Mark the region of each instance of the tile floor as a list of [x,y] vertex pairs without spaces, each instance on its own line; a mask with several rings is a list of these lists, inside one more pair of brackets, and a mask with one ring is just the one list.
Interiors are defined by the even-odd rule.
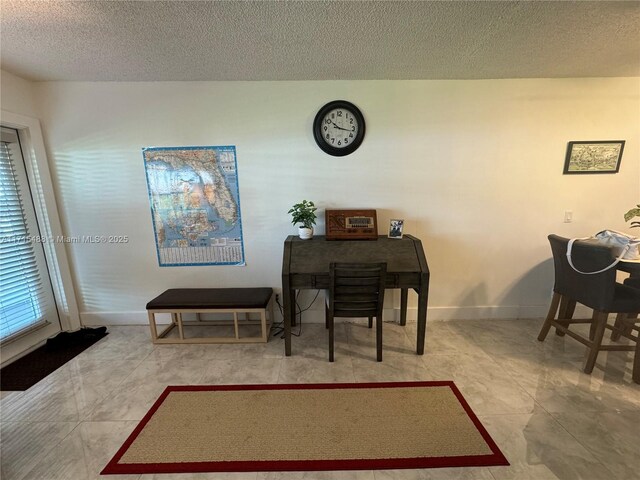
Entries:
[[430,321],[427,330],[426,355],[414,355],[415,325],[399,326],[388,322],[384,326],[384,362],[375,362],[375,334],[359,321],[337,325],[336,363],[327,362],[326,332],[322,324],[303,325],[302,335],[293,339],[293,357],[283,358],[283,341],[273,337],[268,344],[238,345],[151,345],[147,326],[110,327],[111,334],[26,392],[3,392],[0,401],[1,478],[5,480],[36,479],[97,479],[101,470],[167,384],[342,382],[432,380],[454,380],[511,463],[510,467],[375,471],[116,476],[111,478],[139,479],[212,479],[287,480],[292,479],[400,480],[463,479],[492,480],[514,479],[623,480],[640,478],[640,385],[631,383],[631,352],[602,353],[591,377],[580,372],[585,347],[571,339],[550,334],[543,344],[536,340],[541,320],[484,320],[480,321]]

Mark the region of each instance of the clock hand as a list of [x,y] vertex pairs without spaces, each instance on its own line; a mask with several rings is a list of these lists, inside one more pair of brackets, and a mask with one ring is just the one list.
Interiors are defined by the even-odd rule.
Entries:
[[338,129],[347,131],[351,131],[351,130],[344,128],[343,128],[339,126],[334,122],[332,121],[333,126]]

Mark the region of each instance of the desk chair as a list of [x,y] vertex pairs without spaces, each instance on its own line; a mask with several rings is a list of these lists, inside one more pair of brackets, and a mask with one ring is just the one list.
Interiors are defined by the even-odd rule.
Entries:
[[330,286],[326,306],[326,325],[329,330],[329,361],[334,362],[334,317],[354,318],[361,317],[369,317],[369,327],[372,322],[372,317],[376,317],[376,333],[377,361],[382,361],[382,317],[386,271],[387,267],[386,263],[330,263]]
[[[566,256],[568,239],[555,235],[548,235],[554,262],[555,274],[554,293],[549,311],[538,337],[538,341],[544,341],[551,327],[570,336],[587,346],[589,351],[584,368],[585,373],[592,373],[599,351],[635,351],[633,381],[640,384],[640,343],[637,337],[627,336],[636,341],[636,345],[601,345],[605,329],[616,329],[607,324],[608,313],[630,314],[640,312],[640,290],[624,284],[616,283],[616,269],[612,268],[598,274],[588,275],[576,272],[569,264]],[[572,260],[575,267],[584,272],[594,272],[604,268],[613,262],[614,256],[608,247],[582,242],[575,242],[572,252]],[[556,314],[561,303],[578,302],[594,310],[591,320],[575,320],[561,308],[557,319]],[[575,323],[591,323],[589,338],[584,337],[568,328]]]

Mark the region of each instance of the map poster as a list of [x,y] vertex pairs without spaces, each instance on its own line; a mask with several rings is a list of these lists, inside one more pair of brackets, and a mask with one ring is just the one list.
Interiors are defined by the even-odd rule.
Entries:
[[204,147],[153,147],[143,148],[143,152],[159,266],[224,265],[245,265],[244,256],[235,146],[208,146]]

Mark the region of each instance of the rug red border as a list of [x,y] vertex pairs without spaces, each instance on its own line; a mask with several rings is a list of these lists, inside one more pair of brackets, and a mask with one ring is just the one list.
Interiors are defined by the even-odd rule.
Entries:
[[[466,401],[453,381],[421,381],[417,382],[350,383],[314,384],[277,384],[168,386],[103,470],[100,475],[121,474],[231,472],[285,471],[371,470],[384,469],[408,469],[454,467],[489,466],[510,465],[507,460]],[[180,391],[217,391],[309,389],[428,387],[431,386],[449,386],[467,414],[491,450],[493,454],[474,456],[397,458],[387,459],[313,460],[293,461],[246,461],[145,464],[118,464],[119,461],[170,393]]]

